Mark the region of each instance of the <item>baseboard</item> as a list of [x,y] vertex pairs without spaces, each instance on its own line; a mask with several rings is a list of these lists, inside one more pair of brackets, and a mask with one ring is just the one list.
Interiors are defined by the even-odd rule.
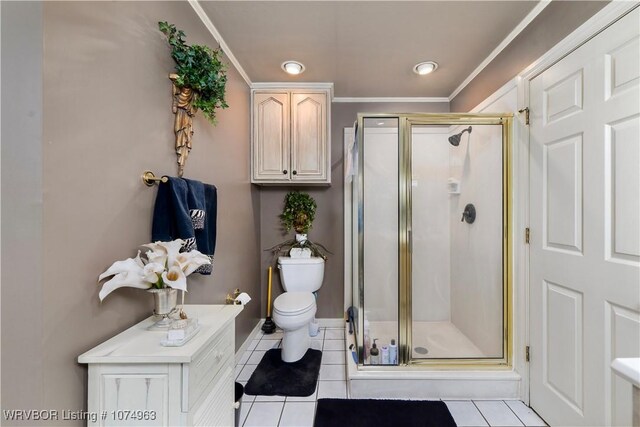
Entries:
[[346,322],[344,319],[340,318],[316,318],[316,319],[319,323],[320,328],[321,327],[332,328],[342,328],[345,326]]
[[251,342],[255,339],[256,335],[259,333],[264,322],[264,320],[260,320],[254,328],[250,333],[246,339],[236,352],[235,357],[235,363],[237,364],[242,356],[249,346]]

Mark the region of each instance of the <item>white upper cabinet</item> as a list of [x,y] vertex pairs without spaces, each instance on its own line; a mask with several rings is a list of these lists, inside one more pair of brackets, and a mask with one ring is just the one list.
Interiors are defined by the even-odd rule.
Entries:
[[252,173],[251,182],[256,184],[317,185],[329,185],[331,180],[330,157],[330,105],[328,89],[280,88],[276,89],[254,89],[252,93],[253,111],[252,122],[253,126],[252,137]]

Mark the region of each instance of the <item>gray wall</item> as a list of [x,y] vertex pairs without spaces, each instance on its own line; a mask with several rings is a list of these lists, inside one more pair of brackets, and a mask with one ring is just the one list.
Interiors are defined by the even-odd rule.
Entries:
[[[3,409],[82,409],[86,404],[86,367],[75,362],[78,355],[151,314],[151,295],[136,289],[119,289],[99,303],[97,276],[114,261],[135,255],[136,246],[149,241],[155,189],[144,186],[139,178],[144,169],[174,176],[176,172],[170,82],[166,76],[174,69],[167,44],[157,29],[158,20],[168,20],[187,32],[187,42],[218,46],[187,2],[116,2],[2,3],[3,126],[2,165],[2,383]],[[238,287],[255,297],[255,302],[247,305],[237,322],[237,344],[241,344],[259,320],[259,194],[249,182],[250,89],[231,66],[226,95],[230,108],[219,113],[219,126],[211,127],[199,113],[195,120],[194,147],[186,166],[185,176],[218,186],[218,243],[213,276],[190,276],[187,303],[222,303],[227,292]]]
[[554,1],[547,6],[510,44],[451,101],[451,112],[467,112],[473,108],[531,64],[591,17],[606,5],[609,1]]
[[[343,150],[343,133],[345,127],[351,127],[359,112],[449,112],[449,103],[333,103],[331,117],[332,123],[331,140],[332,160],[332,186],[327,188],[310,187],[296,188],[307,192],[316,200],[318,207],[313,229],[309,232],[309,238],[326,246],[332,253],[325,267],[325,277],[322,288],[319,292],[317,318],[344,318],[344,272],[343,169],[344,165]],[[284,195],[295,188],[281,187],[263,187],[260,189],[261,225],[260,241],[262,249],[266,249],[294,235],[292,231],[289,236],[283,234],[278,217],[282,211]],[[269,252],[263,251],[261,262],[264,272],[261,277],[263,315],[266,310],[267,282],[266,270],[273,259]],[[274,273],[272,299],[276,298],[283,290],[280,283],[278,274]]]

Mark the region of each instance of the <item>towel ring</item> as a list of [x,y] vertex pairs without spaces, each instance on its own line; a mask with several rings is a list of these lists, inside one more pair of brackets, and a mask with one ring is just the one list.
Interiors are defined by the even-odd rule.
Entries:
[[155,183],[159,182],[166,183],[168,182],[168,178],[167,176],[157,177],[155,175],[152,171],[147,170],[145,171],[144,171],[141,177],[144,184],[150,187],[154,185]]

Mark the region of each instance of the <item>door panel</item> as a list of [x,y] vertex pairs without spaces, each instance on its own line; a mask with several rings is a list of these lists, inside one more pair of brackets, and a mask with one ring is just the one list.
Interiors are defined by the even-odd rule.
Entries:
[[290,141],[289,118],[289,93],[254,93],[254,142],[254,176],[255,180],[276,180],[289,181],[289,145]]
[[327,172],[325,165],[327,160],[326,141],[326,93],[292,93],[292,180],[325,180]]
[[629,425],[631,421],[631,386],[620,382],[611,372],[610,365],[614,357],[640,357],[640,86],[639,13],[636,9],[531,81],[530,90],[531,125],[530,132],[530,215],[531,241],[530,264],[530,404],[552,425]]

